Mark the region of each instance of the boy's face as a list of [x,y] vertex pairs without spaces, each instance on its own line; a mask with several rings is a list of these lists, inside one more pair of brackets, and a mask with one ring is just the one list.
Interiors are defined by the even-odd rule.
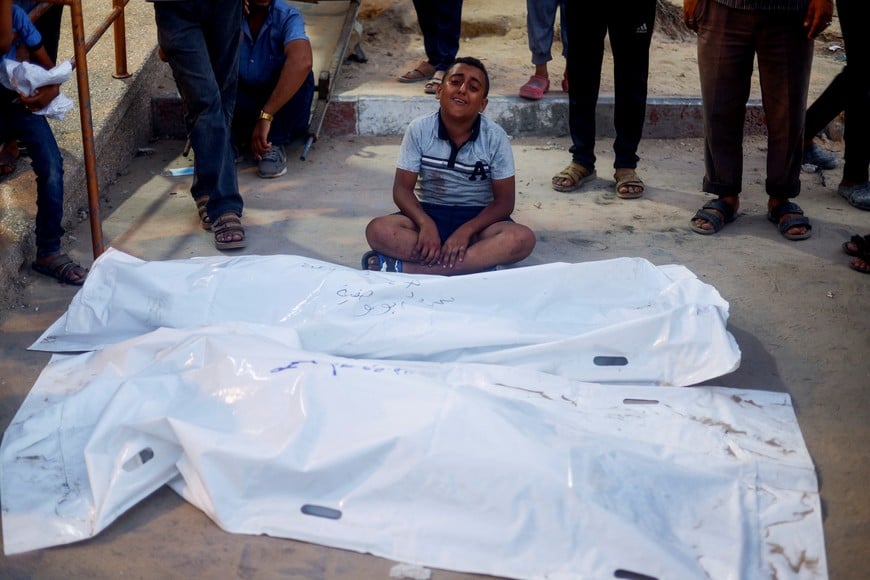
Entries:
[[438,87],[438,96],[442,112],[460,119],[473,119],[479,113],[483,112],[486,107],[488,101],[484,96],[486,88],[486,82],[483,71],[476,67],[461,63],[453,66],[448,69],[442,82]]

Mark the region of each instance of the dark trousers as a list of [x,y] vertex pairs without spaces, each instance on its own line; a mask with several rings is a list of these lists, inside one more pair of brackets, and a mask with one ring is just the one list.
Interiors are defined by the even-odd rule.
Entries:
[[819,133],[835,116],[844,110],[846,121],[844,138],[845,146],[843,177],[844,181],[860,183],[868,181],[868,168],[870,164],[870,36],[858,28],[870,18],[870,4],[865,0],[837,0],[837,8],[847,56],[847,64],[809,108],[806,115],[806,131],[808,137]]
[[63,158],[49,124],[44,116],[34,114],[28,111],[19,103],[13,103],[11,92],[3,89],[0,99],[0,143],[12,139],[18,139],[27,149],[36,178],[37,194],[37,209],[35,225],[37,256],[47,256],[57,254],[61,247],[61,239],[65,232],[62,226],[64,185],[63,180]]
[[424,46],[428,61],[438,70],[445,71],[452,63],[458,53],[461,25],[462,0],[413,0],[419,24],[424,40]]
[[167,57],[184,104],[187,128],[192,147],[195,153],[194,177],[191,192],[195,199],[206,194],[209,198],[207,209],[213,222],[222,214],[230,212],[242,216],[243,201],[238,189],[237,177],[230,138],[231,124],[236,97],[242,6],[237,0],[188,0],[183,2],[154,2],[159,45]]
[[800,173],[802,161],[805,109],[812,61],[813,40],[807,38],[803,12],[774,12],[737,10],[726,7],[713,0],[701,0],[696,18],[698,25],[698,59],[703,107],[705,142],[705,173],[703,191],[722,196],[738,195],[742,189],[743,153],[743,129],[747,102],[750,92],[754,61],[757,55],[763,104],[768,133],[766,193],[771,197],[782,198],[796,197],[800,191]]
[[569,123],[572,145],[571,151],[573,160],[591,170],[595,167],[596,107],[599,93],[605,34],[609,35],[614,62],[614,125],[616,136],[614,144],[614,168],[636,168],[638,159],[636,152],[640,141],[645,120],[649,63],[649,50],[656,10],[656,0],[626,0],[598,2],[567,2],[565,18],[568,33]]
[[[313,73],[309,72],[306,79],[291,99],[274,114],[274,119],[271,123],[268,139],[274,145],[282,146],[290,144],[293,140],[306,134],[309,126],[314,89]],[[273,92],[277,79],[273,83],[262,85],[254,85],[239,81],[232,127],[232,141],[237,145],[248,143],[261,110]]]

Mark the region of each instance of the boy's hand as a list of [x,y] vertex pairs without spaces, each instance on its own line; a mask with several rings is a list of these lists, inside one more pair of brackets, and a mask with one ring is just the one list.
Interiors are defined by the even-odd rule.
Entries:
[[47,107],[60,93],[60,85],[47,85],[40,88],[35,91],[34,95],[30,96],[20,95],[20,100],[27,110],[32,112],[39,111]]
[[417,241],[415,248],[420,263],[429,266],[438,263],[441,257],[441,246],[440,237],[434,222],[431,224],[426,224],[420,228]]
[[449,268],[453,268],[457,262],[461,262],[464,260],[466,251],[470,243],[470,236],[463,234],[461,227],[446,240],[442,248],[441,263],[443,267]]

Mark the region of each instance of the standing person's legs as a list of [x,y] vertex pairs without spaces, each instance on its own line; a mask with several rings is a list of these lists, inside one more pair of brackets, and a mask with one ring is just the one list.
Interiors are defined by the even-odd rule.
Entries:
[[573,191],[595,177],[595,118],[604,48],[604,38],[606,34],[605,14],[600,2],[582,4],[568,3],[563,7],[563,28],[566,32],[568,42],[567,75],[570,79],[568,117],[572,145],[570,149],[572,160],[568,166],[552,178],[551,185],[556,191],[567,192]]
[[228,0],[221,0],[218,6],[206,5],[202,2],[159,2],[154,5],[160,47],[168,60],[185,105],[187,127],[195,156],[195,173],[191,192],[194,199],[208,195],[208,214],[212,222],[225,213],[242,214],[243,204],[238,188],[230,137],[230,125],[235,97],[238,62],[239,31],[241,24],[241,4]]
[[542,64],[546,68],[546,64],[552,59],[551,48],[554,36],[554,28],[556,11],[561,0],[527,0],[527,23],[528,43],[531,54],[531,62],[537,67]]
[[604,3],[593,2],[589,3],[568,3],[566,7],[566,18],[569,44],[568,63],[568,74],[571,81],[569,95],[569,127],[572,143],[571,151],[573,161],[589,170],[594,172],[596,158],[594,153],[596,132],[595,119],[604,49],[604,38],[606,34],[606,17]]
[[[848,64],[845,71],[847,88],[846,92],[845,119],[845,162],[843,174],[843,185],[867,184],[870,161],[870,71],[870,36],[860,28],[870,19],[870,3],[859,0],[838,0],[837,7],[843,34]],[[864,195],[866,203],[870,204],[870,191]],[[860,205],[861,209],[870,209],[870,205]],[[870,189],[870,185],[865,185],[865,189]]]
[[61,239],[65,232],[62,226],[64,186],[63,181],[63,159],[52,131],[45,117],[27,113],[22,107],[19,113],[10,119],[20,140],[28,149],[36,179],[37,193],[37,211],[35,223],[37,257],[56,255],[61,249]]
[[519,90],[519,96],[533,100],[541,99],[550,88],[548,64],[552,59],[551,48],[554,36],[555,15],[559,0],[527,0],[527,36],[534,72],[527,82]]
[[436,23],[436,13],[434,4],[428,0],[413,0],[413,3],[417,17],[418,24],[420,28],[424,43],[424,50],[426,54],[428,63],[434,67],[438,60],[436,41],[437,30]]
[[803,24],[804,15],[797,13],[769,13],[765,18],[757,36],[757,56],[763,106],[768,128],[768,139],[766,191],[772,198],[795,198],[800,192],[800,174],[802,162],[805,113],[812,58],[813,41],[807,37]]
[[205,16],[203,27],[213,73],[219,92],[223,121],[221,134],[209,136],[213,140],[221,139],[215,149],[215,156],[221,150],[222,161],[219,172],[218,187],[210,198],[208,209],[212,219],[229,212],[241,217],[243,201],[239,191],[233,150],[231,145],[230,132],[237,91],[242,8],[236,0],[211,0],[211,8]]
[[557,4],[559,11],[560,33],[560,38],[562,45],[561,55],[566,61],[566,66],[564,70],[561,87],[564,93],[568,93],[569,89],[567,64],[568,50],[568,42],[567,27],[565,19],[566,7],[566,0],[559,0]]
[[767,175],[765,189],[769,196],[768,207],[768,219],[776,225],[783,236],[792,241],[810,237],[812,227],[799,206],[788,199],[799,196],[801,187],[800,176],[804,145],[804,125],[806,114],[806,106],[813,52],[813,40],[808,38],[803,24],[804,14],[796,12],[767,14],[757,36],[757,54],[763,105],[768,127]]
[[462,0],[441,0],[434,3],[435,30],[435,52],[437,60],[434,64],[437,71],[446,71],[453,62],[458,54],[461,30]]
[[4,129],[3,134],[8,137],[17,136],[28,149],[36,179],[37,193],[37,210],[35,222],[35,231],[37,254],[32,266],[34,270],[68,284],[82,285],[88,273],[61,250],[61,241],[65,231],[62,226],[64,189],[63,176],[63,159],[50,126],[44,116],[29,113],[19,104],[13,108],[4,110],[0,116],[0,125]]
[[656,0],[632,0],[629,5],[621,4],[613,4],[608,17],[608,27],[614,62],[614,88],[615,96],[614,123],[616,134],[614,145],[615,159],[614,168],[636,168],[638,159],[636,154],[645,121],[649,66],[649,51],[656,11]]
[[705,11],[698,21],[698,60],[704,123],[705,171],[702,190],[720,196],[738,196],[742,189],[743,149],[743,128],[745,120],[746,104],[750,91],[754,60],[754,22],[759,17],[756,13],[727,8],[712,0],[701,0]]
[[704,123],[704,154],[705,172],[701,190],[717,195],[718,199],[708,201],[691,220],[691,229],[700,234],[713,234],[734,219],[739,205],[739,195],[742,189],[743,151],[743,130],[747,100],[749,96],[754,62],[754,37],[755,23],[759,17],[757,13],[726,8],[713,0],[699,0],[698,10],[695,16],[698,26],[698,61]]

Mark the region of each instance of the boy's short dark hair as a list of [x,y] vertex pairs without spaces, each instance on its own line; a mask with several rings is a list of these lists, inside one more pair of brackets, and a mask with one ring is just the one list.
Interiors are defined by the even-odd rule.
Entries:
[[485,81],[484,98],[487,98],[490,87],[490,81],[488,73],[483,63],[478,58],[467,56],[459,57],[455,59],[448,69],[449,70],[458,64],[465,64],[479,69],[483,73]]

